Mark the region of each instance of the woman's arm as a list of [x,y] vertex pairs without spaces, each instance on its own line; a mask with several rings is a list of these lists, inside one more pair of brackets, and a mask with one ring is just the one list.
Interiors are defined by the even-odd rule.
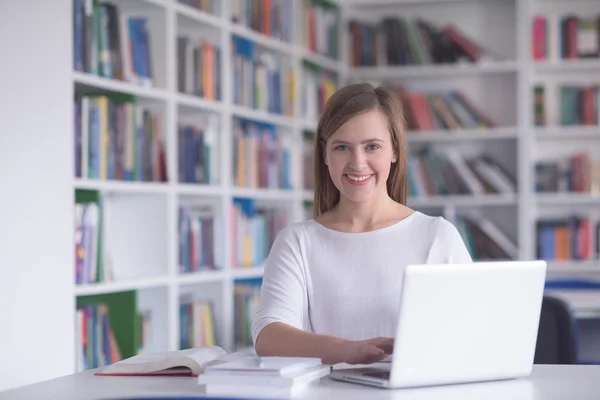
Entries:
[[383,360],[393,352],[393,338],[378,338],[362,341],[355,341],[307,332],[279,322],[274,322],[263,328],[257,339],[255,348],[258,355],[263,356],[314,357],[321,358],[323,364],[335,364],[339,363],[358,364],[367,364]]
[[279,322],[273,322],[262,329],[257,339],[255,348],[258,355],[265,356],[315,357],[321,358],[323,363],[328,364],[332,364],[344,362],[343,349],[343,344],[349,340],[307,332],[293,327],[285,323]]

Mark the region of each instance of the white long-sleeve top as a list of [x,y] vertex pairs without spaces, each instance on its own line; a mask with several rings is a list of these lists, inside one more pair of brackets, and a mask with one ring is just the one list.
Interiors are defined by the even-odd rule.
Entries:
[[253,319],[252,332],[254,343],[263,327],[274,322],[282,322],[305,331],[356,340],[394,336],[399,304],[403,269],[410,264],[473,262],[457,229],[443,217],[432,217],[419,212],[415,212],[402,220],[385,228],[363,233],[349,233],[332,230],[311,219],[289,225],[280,232],[273,245],[265,266],[259,308]]

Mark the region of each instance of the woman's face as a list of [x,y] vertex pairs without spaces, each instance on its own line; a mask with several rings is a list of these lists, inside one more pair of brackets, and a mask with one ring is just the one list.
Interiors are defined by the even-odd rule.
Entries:
[[389,175],[391,164],[396,161],[388,125],[385,117],[379,110],[373,110],[352,118],[344,124],[327,140],[324,157],[332,180],[342,196],[353,202],[365,202],[376,196],[387,193],[386,183]]

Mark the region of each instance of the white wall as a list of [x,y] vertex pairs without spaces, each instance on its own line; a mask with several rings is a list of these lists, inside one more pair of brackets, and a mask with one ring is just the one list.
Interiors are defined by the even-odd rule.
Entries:
[[11,388],[71,373],[74,368],[73,297],[72,207],[71,96],[71,8],[69,0],[0,0],[0,145],[0,390]]

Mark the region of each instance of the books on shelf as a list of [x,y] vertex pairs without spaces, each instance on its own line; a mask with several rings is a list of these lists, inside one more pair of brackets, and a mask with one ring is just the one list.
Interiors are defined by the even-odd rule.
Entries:
[[536,257],[549,261],[600,260],[600,221],[594,219],[588,216],[576,215],[572,215],[567,217],[548,217],[540,218],[536,224]]
[[336,74],[319,67],[307,61],[306,60],[303,64],[301,95],[301,103],[302,109],[301,114],[306,121],[317,121],[324,110],[326,104],[329,99],[335,92],[338,88]]
[[540,193],[587,193],[600,195],[600,160],[594,160],[585,152],[578,152],[573,155],[554,160],[544,160],[535,162],[535,192]]
[[222,53],[220,47],[209,41],[201,38],[197,39],[192,38],[187,35],[180,34],[177,38],[177,89],[180,93],[184,93],[202,97],[208,100],[222,100],[221,89],[222,85],[221,78],[221,73]]
[[303,47],[311,52],[316,53],[334,59],[338,59],[339,55],[338,37],[339,13],[339,9],[333,2],[325,0],[302,0],[302,43]]
[[[567,84],[559,85],[554,89],[541,84],[537,84],[533,86],[534,116],[534,121],[536,126],[554,125],[567,126],[600,126],[600,86],[597,84]],[[550,101],[554,101],[554,104],[549,104]]]
[[144,336],[140,329],[143,325],[143,320],[148,314],[138,309],[137,294],[134,290],[115,293],[86,296],[78,296],[76,300],[75,321],[76,325],[76,371],[81,371],[105,366],[133,356],[140,353],[147,344],[148,336]]
[[[595,58],[600,58],[600,13],[595,15],[586,14],[585,16],[568,13],[558,16],[534,15],[531,28],[532,42],[532,58],[536,61],[544,61],[550,59],[571,60]],[[552,42],[551,38],[555,38],[557,42]]]
[[233,123],[233,141],[231,147],[233,151],[233,184],[238,187],[273,189],[292,189],[291,178],[291,157],[292,151],[290,134],[275,125],[236,118]]
[[211,346],[217,345],[217,335],[215,327],[214,314],[214,304],[210,300],[192,299],[183,298],[179,307],[179,321],[180,329],[179,348],[184,349]]
[[179,121],[178,130],[178,178],[180,183],[197,183],[214,185],[219,183],[219,116],[215,114],[208,114],[200,123]]
[[257,204],[255,200],[248,198],[234,198],[231,210],[232,215],[231,238],[231,261],[233,268],[246,268],[255,267],[263,265],[267,257],[271,247],[277,235],[289,222],[289,216],[287,210]]
[[471,158],[464,158],[456,148],[450,148],[438,151],[434,151],[426,147],[415,151],[409,155],[408,166],[409,196],[457,195],[466,194],[516,193],[516,178],[511,174],[489,155],[484,154]]
[[107,78],[125,81],[145,86],[151,86],[155,83],[154,68],[152,60],[151,31],[146,17],[125,13],[116,5],[111,3],[102,3],[98,0],[73,0],[73,56],[74,70],[89,73]]
[[234,286],[234,310],[235,314],[234,327],[234,341],[236,348],[241,348],[253,346],[252,333],[252,320],[257,311],[260,297],[260,286],[259,282],[254,282],[250,283],[236,283]]
[[108,310],[105,304],[91,305],[78,307],[76,311],[76,348],[77,366],[76,370],[79,372],[89,369],[96,368],[118,362],[121,358],[120,350],[108,317]]
[[273,51],[264,49],[252,41],[232,34],[232,51],[231,58],[232,72],[233,104],[275,114],[291,116],[294,112],[295,78],[291,61]]
[[178,220],[179,234],[179,272],[184,273],[220,269],[223,267],[223,257],[221,249],[223,237],[224,238],[222,217],[209,205],[204,206],[196,205],[194,206],[183,206],[179,208],[179,216]]
[[97,190],[76,190],[75,195],[74,222],[75,258],[75,283],[79,285],[111,281],[113,275],[110,251],[107,239],[107,226],[108,214],[105,210],[108,206],[107,202]]
[[411,131],[420,131],[443,130],[469,128],[489,128],[497,126],[496,122],[482,110],[481,103],[476,103],[459,90],[427,92],[421,91],[409,91],[402,85],[397,84],[392,87],[403,106],[407,127]]
[[251,0],[232,0],[230,5],[231,13],[231,21],[255,31],[276,39],[289,43],[292,41],[293,29],[292,31],[293,2],[296,0],[265,0],[261,1]]
[[82,95],[76,94],[74,102],[75,124],[74,141],[75,177],[108,180],[167,182],[166,151],[164,136],[164,119],[159,110],[141,105],[135,96],[113,93],[114,94]]
[[464,215],[460,215],[456,222],[456,226],[461,235],[470,254],[473,259],[478,261],[491,260],[514,260],[518,259],[519,255],[518,247],[515,242],[504,233],[489,219],[485,217],[479,217]]
[[461,62],[477,62],[493,57],[473,38],[469,37],[456,26],[450,23],[442,26],[438,26],[422,18],[394,17],[386,17],[375,23],[365,22],[354,19],[349,21],[350,61],[352,66],[357,67],[371,66],[451,64]]

